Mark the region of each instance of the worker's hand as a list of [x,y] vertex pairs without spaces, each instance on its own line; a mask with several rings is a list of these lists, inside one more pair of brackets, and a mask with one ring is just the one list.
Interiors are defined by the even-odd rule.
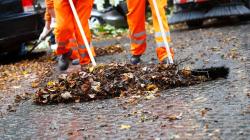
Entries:
[[44,40],[44,37],[49,33],[49,29],[45,27],[44,28],[42,32],[39,37],[38,41]]
[[46,22],[42,32],[39,37],[38,41],[39,41],[43,40],[48,33],[49,33],[50,29],[50,25],[51,23],[50,22]]
[[55,18],[51,18],[50,28],[52,29],[55,28],[56,24],[56,22]]

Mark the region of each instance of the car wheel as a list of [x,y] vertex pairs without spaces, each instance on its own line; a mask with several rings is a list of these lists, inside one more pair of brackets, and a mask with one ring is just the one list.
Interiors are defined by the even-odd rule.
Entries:
[[186,24],[187,24],[189,28],[194,28],[201,27],[203,24],[203,20],[194,20],[192,21],[187,21]]
[[250,15],[242,15],[244,16],[239,16],[240,21],[246,21],[250,20]]
[[104,24],[104,21],[100,18],[93,16],[92,16],[89,21],[89,25],[91,29],[95,28],[100,25]]
[[21,44],[16,45],[15,49],[12,50],[8,52],[8,54],[18,56],[23,56],[27,54],[26,46],[25,43],[21,43]]
[[250,8],[250,0],[246,0],[245,3],[248,8]]

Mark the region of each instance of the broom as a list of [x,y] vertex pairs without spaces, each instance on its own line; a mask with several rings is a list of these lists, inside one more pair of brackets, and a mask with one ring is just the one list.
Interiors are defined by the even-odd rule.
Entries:
[[44,41],[46,37],[47,37],[52,33],[53,29],[50,29],[48,33],[40,40],[36,41],[32,44],[33,47],[28,51],[27,55],[31,54],[34,49],[42,42]]
[[229,73],[229,68],[223,66],[221,67],[214,67],[203,69],[196,69],[191,71],[191,75],[196,76],[204,76],[212,80],[214,80],[220,78],[227,78]]

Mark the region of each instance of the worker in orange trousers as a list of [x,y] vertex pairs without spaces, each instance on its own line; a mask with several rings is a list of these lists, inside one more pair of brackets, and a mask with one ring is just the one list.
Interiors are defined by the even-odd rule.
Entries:
[[[56,53],[60,56],[58,61],[58,65],[60,70],[66,70],[68,67],[71,60],[79,58],[80,62],[79,60],[80,65],[89,64],[91,61],[86,48],[85,47],[81,34],[79,30],[72,11],[68,0],[55,0],[54,3],[54,7],[56,18],[56,24],[55,33],[57,44],[58,45]],[[91,34],[88,23],[88,20],[90,17],[93,4],[93,0],[73,0],[74,4],[82,25],[87,39],[90,44],[91,40]],[[95,56],[94,48],[92,47],[91,49],[94,56]]]
[[[130,33],[131,45],[131,52],[132,56],[130,60],[132,64],[136,64],[140,63],[141,59],[140,60],[141,55],[145,52],[146,48],[146,37],[145,22],[145,18],[146,0],[127,0],[128,9],[128,13],[127,16]],[[168,56],[163,39],[161,33],[159,24],[157,18],[154,6],[153,7],[153,2],[152,0],[148,0],[149,3],[151,8],[153,21],[153,26],[155,31],[156,51],[158,59],[161,63],[167,63],[168,61]],[[166,5],[167,7],[167,0],[156,0],[157,6],[158,6],[160,15],[163,22],[164,29],[166,33],[168,42],[172,41],[171,40],[170,37],[170,33],[166,15],[165,10]],[[174,52],[172,48],[170,48],[171,54],[173,58],[174,56]]]

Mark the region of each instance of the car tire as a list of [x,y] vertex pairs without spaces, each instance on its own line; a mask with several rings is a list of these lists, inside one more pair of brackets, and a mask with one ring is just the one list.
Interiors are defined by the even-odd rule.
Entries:
[[105,23],[104,20],[98,17],[92,16],[91,18],[90,16],[89,24],[91,29],[97,26],[98,25],[103,25]]
[[245,3],[245,4],[249,9],[250,7],[250,0],[246,0]]
[[22,57],[23,55],[24,57],[27,53],[26,47],[25,43],[20,43],[22,44],[17,44],[15,48],[12,50],[8,52],[8,54]]
[[189,28],[194,28],[201,27],[203,24],[203,20],[195,20],[191,21],[187,21],[186,23]]

